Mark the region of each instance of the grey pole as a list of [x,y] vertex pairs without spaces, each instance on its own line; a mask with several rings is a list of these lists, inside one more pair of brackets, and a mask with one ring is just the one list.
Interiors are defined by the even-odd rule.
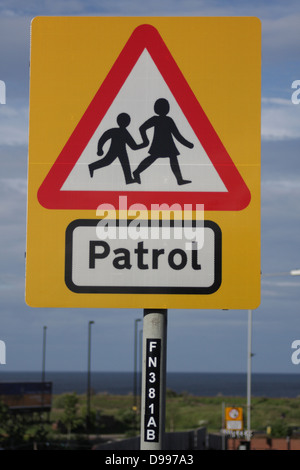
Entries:
[[135,319],[134,328],[134,378],[133,393],[134,397],[133,402],[133,409],[136,413],[137,409],[137,340],[138,342],[137,334],[137,330],[138,322],[142,321],[140,320],[142,319]]
[[44,326],[43,329],[43,349],[42,368],[42,408],[44,408],[44,390],[45,384],[44,386],[45,380],[45,373],[46,355],[46,338],[47,326]]
[[248,310],[248,344],[247,367],[247,440],[251,442],[251,376],[252,354],[252,310]]
[[143,349],[142,372],[141,416],[141,435],[140,450],[164,450],[165,418],[166,386],[166,365],[167,321],[167,309],[145,309],[143,321]]
[[45,382],[45,370],[46,352],[46,334],[47,326],[44,326],[43,329],[43,349],[42,366],[42,382]]
[[89,431],[90,419],[90,405],[91,385],[91,376],[90,378],[91,373],[90,368],[91,370],[91,325],[94,324],[94,321],[89,321],[88,326],[88,358],[87,379],[87,408],[86,421],[86,425],[87,431]]

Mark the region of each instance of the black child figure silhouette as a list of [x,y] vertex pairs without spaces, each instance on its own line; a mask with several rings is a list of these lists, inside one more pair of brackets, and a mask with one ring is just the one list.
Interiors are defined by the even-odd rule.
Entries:
[[140,174],[150,166],[157,158],[169,158],[172,171],[176,178],[178,185],[190,183],[192,181],[183,179],[179,165],[177,156],[180,154],[174,142],[173,137],[183,145],[191,149],[195,146],[183,137],[180,133],[173,119],[167,115],[170,109],[169,102],[163,98],[159,98],[154,105],[154,110],[156,115],[147,120],[139,129],[145,146],[149,144],[149,141],[146,133],[147,129],[154,128],[153,140],[149,150],[149,156],[144,159],[133,173],[135,180],[139,183],[141,183]]
[[127,144],[132,150],[137,150],[146,146],[144,143],[140,144],[136,144],[136,143],[126,128],[127,128],[131,120],[129,115],[125,113],[122,113],[117,116],[117,121],[118,127],[110,129],[103,133],[98,142],[98,146],[97,155],[99,156],[103,155],[103,146],[107,140],[111,140],[110,147],[104,158],[100,159],[89,165],[90,176],[92,177],[95,170],[109,165],[117,158],[119,158],[125,177],[126,184],[130,184],[136,182],[132,177],[129,160],[126,148]]

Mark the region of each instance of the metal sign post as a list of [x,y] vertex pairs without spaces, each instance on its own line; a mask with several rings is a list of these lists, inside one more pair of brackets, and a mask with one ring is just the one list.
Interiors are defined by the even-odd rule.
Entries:
[[141,420],[141,435],[140,450],[162,450],[164,443],[165,421],[166,381],[166,353],[167,331],[167,309],[145,309],[143,323],[143,351],[142,374]]

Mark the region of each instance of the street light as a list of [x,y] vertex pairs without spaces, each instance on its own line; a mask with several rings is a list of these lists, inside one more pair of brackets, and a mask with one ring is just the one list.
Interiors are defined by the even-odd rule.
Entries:
[[[250,442],[251,436],[250,438],[251,426],[251,377],[252,355],[253,357],[252,350],[252,310],[248,310],[248,355],[247,360],[248,364],[247,365],[247,429],[248,439]],[[261,277],[273,277],[290,275],[292,276],[296,276],[300,275],[300,269],[294,269],[287,272],[270,273],[262,274],[261,273]]]
[[43,344],[42,363],[42,394],[41,398],[42,406],[42,410],[44,407],[44,392],[45,372],[46,354],[46,334],[47,326],[44,326],[43,329]]
[[86,424],[87,430],[89,429],[90,417],[90,399],[91,389],[90,385],[91,381],[90,377],[91,357],[91,325],[94,324],[94,321],[89,321],[88,326],[88,361],[87,382],[87,407]]
[[47,326],[44,326],[43,329],[43,347],[42,364],[42,382],[46,381],[45,380],[45,369],[46,351],[46,334]]
[[133,410],[136,411],[137,409],[137,332],[138,322],[142,321],[140,320],[142,319],[135,319],[134,330],[134,374],[133,393]]
[[291,270],[290,273],[290,275],[295,276],[300,275],[300,269],[294,269],[296,270]]

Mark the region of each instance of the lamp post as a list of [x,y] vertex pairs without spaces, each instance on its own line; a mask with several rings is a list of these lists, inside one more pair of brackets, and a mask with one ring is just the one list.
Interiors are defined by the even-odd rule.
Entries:
[[45,370],[46,352],[46,334],[47,326],[44,326],[43,329],[43,346],[42,363],[42,382],[46,381],[45,380]]
[[[251,430],[251,378],[252,356],[253,356],[252,351],[252,310],[248,310],[248,344],[247,367],[247,437],[249,442],[251,439],[251,434],[250,436]],[[292,276],[296,276],[300,275],[300,269],[294,269],[287,272],[270,273],[262,274],[261,273],[261,277],[270,277],[287,276],[291,275]]]
[[133,393],[133,410],[136,411],[137,409],[137,332],[138,322],[142,321],[140,320],[142,319],[135,319],[134,328],[134,374]]
[[91,365],[91,325],[94,324],[94,321],[89,321],[88,326],[88,360],[87,381],[87,407],[86,424],[87,430],[89,429],[90,419],[90,402],[91,386],[90,388],[91,380],[90,375],[91,375],[90,371]]
[[44,390],[45,384],[44,386],[45,378],[45,372],[46,354],[46,336],[47,326],[44,326],[43,329],[43,344],[42,363],[42,394],[41,398],[42,404],[42,409],[44,409]]
[[251,378],[252,356],[252,310],[248,310],[248,342],[247,365],[247,440],[250,441],[251,439],[251,383]]
[[134,367],[133,388],[133,407],[132,407],[134,414],[133,421],[134,429],[138,428],[137,427],[137,357],[138,353],[137,348],[137,344],[138,330],[137,332],[138,322],[142,321],[140,320],[142,319],[135,319],[134,328]]

